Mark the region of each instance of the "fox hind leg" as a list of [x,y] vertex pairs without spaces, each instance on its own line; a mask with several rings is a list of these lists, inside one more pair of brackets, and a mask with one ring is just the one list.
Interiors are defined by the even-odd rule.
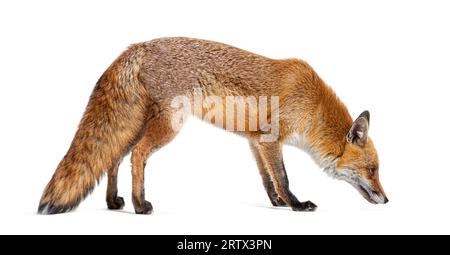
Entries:
[[136,214],[151,214],[153,210],[152,204],[148,201],[145,200],[144,171],[148,157],[154,152],[168,143],[176,136],[177,132],[172,128],[170,114],[160,112],[158,116],[150,119],[147,124],[144,136],[133,149],[131,158],[132,164],[132,200]]
[[118,191],[117,184],[117,177],[119,165],[121,163],[117,163],[116,165],[108,170],[108,178],[107,191],[106,200],[108,208],[109,209],[116,210],[121,209],[123,208],[125,203],[123,198],[117,195]]
[[286,204],[280,196],[276,193],[275,188],[270,176],[267,168],[266,168],[258,151],[257,145],[253,141],[249,141],[250,147],[256,161],[259,172],[262,178],[263,184],[269,198],[273,206],[286,206]]

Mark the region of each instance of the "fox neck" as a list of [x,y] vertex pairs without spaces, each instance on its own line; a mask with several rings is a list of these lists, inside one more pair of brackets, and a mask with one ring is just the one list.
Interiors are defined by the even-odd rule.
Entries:
[[306,125],[300,127],[288,138],[287,143],[300,148],[308,152],[320,167],[324,169],[328,174],[332,176],[336,174],[335,168],[337,159],[343,154],[346,142],[345,138],[347,133],[350,129],[352,124],[352,119],[346,107],[335,94],[334,91],[319,78],[317,80],[317,86],[320,92],[318,96],[316,108],[314,112],[309,118]]

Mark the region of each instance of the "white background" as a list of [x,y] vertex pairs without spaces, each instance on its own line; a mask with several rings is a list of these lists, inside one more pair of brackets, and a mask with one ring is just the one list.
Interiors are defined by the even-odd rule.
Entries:
[[[450,9],[446,1],[275,1],[159,1],[41,1],[1,1],[0,10],[0,233],[102,233],[191,234],[286,234],[349,233],[356,234],[403,233],[450,233],[449,179],[449,125]],[[272,208],[264,190],[257,169],[245,140],[192,118],[173,142],[151,157],[147,165],[146,186],[147,196],[154,206],[154,215],[135,215],[131,202],[131,179],[129,157],[125,158],[119,172],[119,194],[125,197],[126,206],[122,212],[107,211],[105,202],[106,180],[72,213],[52,216],[35,215],[41,193],[68,148],[95,83],[107,66],[131,43],[149,40],[164,36],[188,36],[220,41],[273,58],[299,57],[307,60],[344,101],[354,117],[367,108],[372,113],[370,134],[379,152],[381,181],[390,200],[386,205],[370,205],[348,184],[328,178],[303,151],[289,147],[284,148],[285,162],[293,191],[300,200],[311,200],[320,207],[313,213],[294,212],[285,208]]]

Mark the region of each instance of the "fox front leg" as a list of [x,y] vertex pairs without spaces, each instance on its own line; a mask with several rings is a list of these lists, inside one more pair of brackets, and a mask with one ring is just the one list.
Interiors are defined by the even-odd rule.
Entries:
[[283,201],[279,196],[275,190],[275,188],[268,171],[263,162],[258,150],[258,144],[252,141],[249,141],[250,147],[256,161],[258,169],[262,178],[263,184],[269,198],[273,206],[286,206],[286,202]]
[[281,144],[277,142],[272,142],[270,143],[259,143],[255,146],[258,153],[261,159],[263,164],[267,170],[271,179],[276,192],[283,201],[295,211],[314,211],[317,206],[310,201],[300,202],[290,190],[288,178],[286,173],[283,161]]

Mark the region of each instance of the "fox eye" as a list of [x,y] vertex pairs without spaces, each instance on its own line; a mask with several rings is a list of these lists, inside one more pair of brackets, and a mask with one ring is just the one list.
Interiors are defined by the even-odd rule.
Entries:
[[375,172],[375,168],[371,167],[369,170],[371,176],[374,176]]

